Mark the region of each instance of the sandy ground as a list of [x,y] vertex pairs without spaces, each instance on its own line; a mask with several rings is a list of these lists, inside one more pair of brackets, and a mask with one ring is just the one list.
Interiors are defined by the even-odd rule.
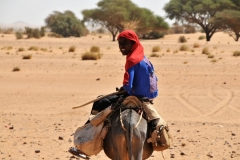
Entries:
[[[5,160],[18,160],[25,159],[29,160],[52,159],[74,159],[67,151],[73,144],[71,134],[87,120],[90,111],[91,105],[73,111],[72,107],[78,106],[95,98],[99,95],[115,92],[115,87],[121,87],[124,70],[125,57],[121,56],[116,42],[112,42],[110,35],[103,35],[101,39],[98,34],[79,38],[49,38],[16,40],[14,35],[0,35],[0,159]],[[216,33],[210,42],[197,39],[202,33],[184,35],[188,41],[185,45],[189,47],[190,51],[179,51],[179,47],[183,44],[177,42],[180,35],[168,35],[158,40],[141,41],[145,49],[145,53],[154,65],[159,81],[159,95],[155,101],[155,107],[169,124],[173,138],[173,147],[163,152],[165,159],[189,160],[196,159],[202,160],[209,159],[219,160],[240,159],[240,57],[232,56],[233,51],[240,51],[240,44],[224,33]],[[100,47],[103,57],[96,61],[82,61],[80,56],[94,45]],[[152,46],[160,46],[161,51],[157,53],[160,57],[150,57]],[[108,160],[103,151],[97,155],[90,158],[93,160]],[[156,160],[163,159],[160,152],[155,152],[148,160]],[[201,53],[205,46],[215,58],[210,58],[206,55]],[[28,51],[29,46],[39,46],[39,51]],[[68,48],[73,45],[77,47],[75,52],[68,52]],[[32,59],[26,60],[22,59],[23,55],[32,55]],[[16,72],[12,71],[14,67],[19,67],[20,71]],[[200,44],[199,48],[193,48],[194,43]],[[26,50],[19,52],[20,46]]]

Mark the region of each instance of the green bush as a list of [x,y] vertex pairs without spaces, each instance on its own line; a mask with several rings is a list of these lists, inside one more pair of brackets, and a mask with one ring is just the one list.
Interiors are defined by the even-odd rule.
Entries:
[[49,33],[48,36],[51,37],[59,38],[63,38],[63,36],[56,33]]
[[141,38],[144,39],[157,39],[162,38],[166,35],[164,33],[156,31],[154,31],[147,33],[143,34]]
[[27,36],[27,38],[35,38],[39,39],[43,36],[42,35],[44,36],[45,34],[45,30],[44,29],[40,31],[38,28],[36,28],[34,29],[29,27],[25,27],[25,33]]

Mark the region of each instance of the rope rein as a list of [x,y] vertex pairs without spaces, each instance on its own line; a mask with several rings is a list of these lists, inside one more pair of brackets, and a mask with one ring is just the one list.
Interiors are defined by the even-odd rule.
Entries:
[[[121,126],[126,132],[126,128],[125,128],[123,123],[122,120],[122,111],[121,113],[122,110],[120,106],[120,118]],[[139,119],[137,123],[133,129],[134,131],[140,123],[141,119],[142,119],[143,111],[142,111]]]

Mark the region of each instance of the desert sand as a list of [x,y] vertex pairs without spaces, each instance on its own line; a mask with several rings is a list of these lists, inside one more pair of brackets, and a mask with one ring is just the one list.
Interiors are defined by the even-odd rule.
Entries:
[[[40,39],[26,39],[16,40],[15,35],[0,35],[0,159],[5,160],[76,159],[66,151],[73,145],[71,134],[86,122],[92,105],[77,109],[72,108],[94,99],[99,95],[103,95],[115,92],[115,88],[122,86],[125,59],[119,51],[117,42],[112,42],[111,35],[90,35],[78,38],[54,38],[44,37]],[[145,49],[145,54],[153,64],[158,77],[159,95],[154,102],[154,106],[170,126],[170,132],[173,137],[173,144],[170,149],[163,151],[164,159],[189,160],[197,159],[202,160],[210,159],[219,160],[240,159],[240,57],[232,57],[233,51],[240,51],[240,42],[236,42],[225,33],[215,33],[209,43],[197,38],[204,33],[196,33],[194,34],[185,34],[189,51],[180,51],[179,49],[182,44],[177,42],[180,35],[166,35],[163,39],[153,40],[140,40]],[[101,59],[84,61],[80,58],[84,52],[89,50],[91,46],[99,46],[103,55]],[[93,160],[108,160],[102,150],[98,155],[90,157]],[[157,53],[160,57],[151,57],[152,46],[158,46],[162,49]],[[163,160],[161,152],[155,152],[148,160]],[[214,58],[210,58],[201,52],[205,46]],[[27,49],[33,45],[40,49],[36,52]],[[68,52],[69,47],[73,45],[77,48],[74,52]],[[22,59],[22,55],[32,55],[31,59]],[[18,67],[21,71],[13,72],[14,67]],[[196,42],[200,46],[197,48],[192,47]],[[17,51],[22,47],[25,51]]]

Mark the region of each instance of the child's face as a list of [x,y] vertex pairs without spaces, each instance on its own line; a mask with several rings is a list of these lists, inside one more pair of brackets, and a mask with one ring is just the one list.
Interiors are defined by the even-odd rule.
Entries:
[[119,48],[122,54],[124,55],[128,55],[131,51],[132,47],[134,43],[134,42],[128,39],[120,37],[118,40]]

